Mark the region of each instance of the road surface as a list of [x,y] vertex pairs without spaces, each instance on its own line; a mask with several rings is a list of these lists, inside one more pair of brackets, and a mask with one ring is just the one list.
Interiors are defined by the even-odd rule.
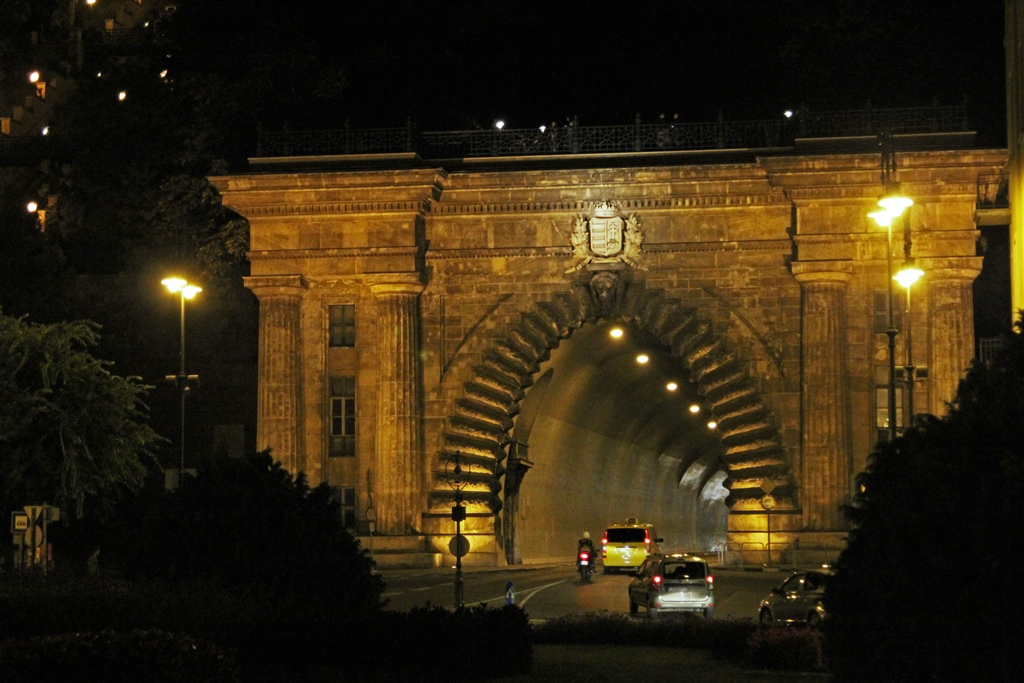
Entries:
[[[464,605],[471,606],[483,603],[493,606],[505,604],[507,583],[512,582],[515,602],[534,620],[544,620],[581,612],[604,612],[628,614],[627,586],[631,578],[624,574],[596,574],[590,583],[582,584],[573,563],[553,565],[528,565],[512,568],[463,570]],[[452,607],[455,599],[455,570],[451,568],[430,570],[410,570],[382,572],[386,582],[385,599],[389,610],[403,610],[430,605]],[[715,573],[716,618],[755,618],[759,601],[788,576],[790,571],[751,571],[717,569]],[[646,617],[642,608],[637,618]]]

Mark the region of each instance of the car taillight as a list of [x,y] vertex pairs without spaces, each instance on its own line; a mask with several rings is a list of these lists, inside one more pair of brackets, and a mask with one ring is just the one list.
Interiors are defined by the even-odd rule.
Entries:
[[662,578],[659,574],[652,577],[652,588],[655,590],[660,590],[660,586],[662,582]]
[[706,577],[706,583],[707,583],[709,587],[713,587],[714,579],[715,578],[711,575],[710,575]]
[[662,577],[659,575],[655,575],[652,579],[653,583],[656,584],[660,584],[662,581]]
[[607,545],[608,541],[607,536],[606,534],[603,538],[602,536],[601,542],[603,546]]
[[651,543],[651,538],[650,540],[649,532],[645,531],[645,544],[648,545]]

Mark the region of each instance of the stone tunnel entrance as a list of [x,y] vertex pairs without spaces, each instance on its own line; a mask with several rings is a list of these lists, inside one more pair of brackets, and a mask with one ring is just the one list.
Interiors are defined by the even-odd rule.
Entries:
[[639,282],[606,271],[579,278],[565,294],[524,313],[519,324],[487,353],[465,389],[445,432],[445,446],[434,469],[433,507],[440,515],[453,501],[448,473],[453,456],[464,462],[462,497],[479,522],[493,515],[493,531],[478,522],[477,533],[493,533],[508,564],[569,557],[584,530],[599,539],[606,525],[633,517],[655,525],[666,549],[705,551],[724,547],[729,537],[731,512],[746,513],[763,498],[762,483],[769,481],[783,511],[796,511],[793,486],[775,421],[751,382],[744,363],[695,311]]
[[511,436],[510,459],[520,464],[531,463],[519,486],[505,484],[503,515],[506,555],[512,563],[568,558],[583,530],[589,531],[596,543],[607,524],[624,522],[630,516],[655,525],[666,549],[705,550],[722,547],[726,541],[727,495],[721,441],[715,428],[708,427],[711,411],[684,369],[665,346],[635,326],[604,321],[581,328],[542,365],[540,377],[527,392]]
[[[353,503],[354,525],[430,562],[449,562],[454,496],[447,473],[454,458],[464,464],[461,493],[469,514],[461,529],[473,542],[468,560],[490,565],[551,553],[563,558],[575,535],[630,516],[649,518],[672,546],[713,545],[727,523],[726,543],[749,563],[817,549],[823,561],[834,559],[848,532],[842,511],[880,433],[886,358],[887,237],[867,216],[879,196],[877,139],[846,139],[834,154],[812,144],[769,150],[720,149],[699,154],[553,155],[533,162],[522,158],[420,160],[404,155],[263,159],[244,174],[211,178],[227,206],[249,221],[251,275],[244,280],[261,305],[257,444],[270,448],[290,472],[306,472],[311,483],[327,483]],[[954,137],[901,135],[900,182],[916,203],[904,227],[926,276],[915,299],[914,338],[928,378],[917,387],[920,411],[942,415],[974,353],[972,283],[982,262],[976,252],[978,178],[1000,174],[1006,151],[970,149],[959,132]],[[651,368],[681,375],[675,399],[638,382],[633,344],[651,346]],[[717,440],[683,412],[695,397],[717,422]],[[605,347],[610,324],[624,325],[627,345]],[[335,386],[355,386],[357,396],[333,394]],[[358,398],[353,425],[342,408]]]

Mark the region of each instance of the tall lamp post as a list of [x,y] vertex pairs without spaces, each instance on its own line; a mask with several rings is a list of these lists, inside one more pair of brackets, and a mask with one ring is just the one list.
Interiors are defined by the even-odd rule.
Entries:
[[191,299],[197,294],[202,291],[201,287],[189,283],[183,279],[175,277],[165,278],[161,283],[171,292],[179,294],[180,302],[180,339],[179,370],[176,375],[169,375],[164,379],[177,384],[180,395],[180,457],[178,483],[178,487],[182,486],[185,466],[185,399],[189,389],[189,384],[198,380],[198,375],[190,375],[186,374],[185,357],[185,299]]
[[890,442],[894,441],[897,435],[895,383],[896,379],[895,340],[898,333],[894,322],[893,283],[894,279],[892,257],[892,222],[898,218],[913,204],[913,200],[900,194],[900,184],[896,179],[896,164],[891,135],[881,135],[879,142],[881,149],[881,178],[883,193],[877,202],[880,209],[869,214],[880,226],[887,229],[887,276],[888,354],[889,365],[888,380],[888,425]]
[[[894,277],[906,290],[905,307],[905,318],[906,338],[905,345],[906,355],[905,372],[906,376],[907,396],[908,425],[913,424],[914,406],[913,398],[915,375],[915,368],[912,349],[911,298],[911,287],[924,275],[923,271],[916,267],[914,260],[908,256],[905,261],[903,267]],[[909,238],[906,241],[909,246]]]

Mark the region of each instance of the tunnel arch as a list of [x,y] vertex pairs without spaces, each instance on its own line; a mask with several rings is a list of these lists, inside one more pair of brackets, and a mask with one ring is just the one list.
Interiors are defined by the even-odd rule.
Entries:
[[608,270],[573,281],[567,289],[523,312],[507,334],[486,351],[466,382],[443,431],[441,448],[432,460],[428,504],[430,513],[445,514],[455,499],[449,475],[451,461],[457,457],[462,469],[462,499],[471,514],[495,514],[501,510],[501,493],[512,429],[526,395],[551,352],[583,326],[604,321],[631,323],[664,345],[686,373],[713,412],[723,447],[715,463],[705,455],[676,474],[678,483],[693,486],[700,506],[712,504],[718,484],[729,490],[724,504],[732,511],[760,509],[763,483],[770,480],[779,509],[797,510],[796,491],[775,418],[754,385],[745,366],[708,321],[700,318],[696,310],[639,280],[628,281],[613,272],[614,287],[608,288]]

